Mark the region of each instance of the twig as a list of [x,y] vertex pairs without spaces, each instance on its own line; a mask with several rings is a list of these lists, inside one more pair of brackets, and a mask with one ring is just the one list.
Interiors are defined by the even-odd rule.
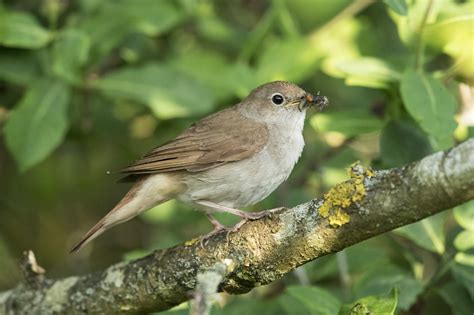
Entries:
[[421,70],[423,64],[424,44],[424,30],[425,26],[433,5],[433,0],[429,0],[418,30],[418,37],[416,47],[416,54],[415,67],[417,70]]
[[197,275],[197,283],[196,290],[192,293],[193,299],[191,302],[190,315],[209,315],[211,310],[212,304],[218,291],[218,287],[228,273],[233,271],[235,265],[231,259],[225,259],[221,262],[219,262],[208,270]]
[[40,286],[44,279],[45,269],[38,264],[35,256],[32,250],[28,250],[23,253],[23,259],[20,265],[27,285],[32,287],[36,287]]

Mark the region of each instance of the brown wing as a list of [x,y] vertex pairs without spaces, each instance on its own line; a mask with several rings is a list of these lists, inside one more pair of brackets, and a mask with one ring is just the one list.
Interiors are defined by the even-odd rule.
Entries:
[[194,124],[175,139],[153,150],[136,162],[122,171],[129,175],[141,175],[181,170],[186,170],[192,172],[202,171],[229,162],[245,159],[260,151],[268,141],[268,131],[264,125],[241,115],[234,106],[209,116]]

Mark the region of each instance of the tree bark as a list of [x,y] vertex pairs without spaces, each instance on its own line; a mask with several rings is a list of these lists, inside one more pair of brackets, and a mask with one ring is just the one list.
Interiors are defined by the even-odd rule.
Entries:
[[189,299],[197,284],[197,275],[202,274],[220,263],[232,266],[222,277],[219,290],[234,294],[246,293],[256,286],[267,284],[278,279],[295,268],[317,258],[340,250],[398,227],[412,223],[444,210],[474,199],[474,138],[449,150],[433,154],[417,162],[398,168],[377,171],[367,170],[356,164],[351,167],[349,180],[334,187],[325,195],[290,209],[280,209],[261,219],[248,222],[238,231],[227,236],[225,232],[214,235],[202,248],[198,238],[165,250],[160,250],[140,259],[116,264],[103,271],[78,277],[74,276],[62,279],[49,279],[39,272],[36,278],[29,274],[25,281],[14,288],[0,294],[0,314],[32,313],[51,314],[101,313],[112,314],[121,312],[132,314],[166,310]]

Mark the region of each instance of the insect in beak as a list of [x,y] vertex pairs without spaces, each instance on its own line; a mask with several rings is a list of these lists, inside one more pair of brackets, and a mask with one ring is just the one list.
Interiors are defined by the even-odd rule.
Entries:
[[314,106],[318,109],[321,110],[326,107],[329,103],[329,99],[325,96],[320,96],[319,92],[315,95],[309,94],[309,93],[304,96],[302,102],[298,105],[298,109],[301,111],[305,108],[307,107]]

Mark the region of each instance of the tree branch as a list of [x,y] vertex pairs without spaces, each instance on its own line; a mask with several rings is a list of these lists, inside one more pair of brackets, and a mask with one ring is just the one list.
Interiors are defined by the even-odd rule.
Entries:
[[204,249],[197,238],[175,247],[159,251],[135,261],[118,263],[101,272],[55,280],[45,278],[40,281],[24,282],[13,289],[0,294],[0,314],[23,313],[115,313],[122,312],[131,314],[168,309],[189,299],[197,284],[197,275],[203,273],[220,263],[233,266],[232,270],[224,275],[219,290],[235,294],[245,293],[257,286],[267,284],[281,277],[295,268],[317,258],[340,250],[398,227],[412,223],[441,211],[474,199],[474,139],[470,139],[448,151],[435,153],[422,160],[400,168],[378,171],[365,170],[358,164],[351,167],[351,179],[333,188],[325,195],[293,208],[276,211],[268,217],[246,223],[238,232],[230,234],[227,240],[225,232],[210,238]]

